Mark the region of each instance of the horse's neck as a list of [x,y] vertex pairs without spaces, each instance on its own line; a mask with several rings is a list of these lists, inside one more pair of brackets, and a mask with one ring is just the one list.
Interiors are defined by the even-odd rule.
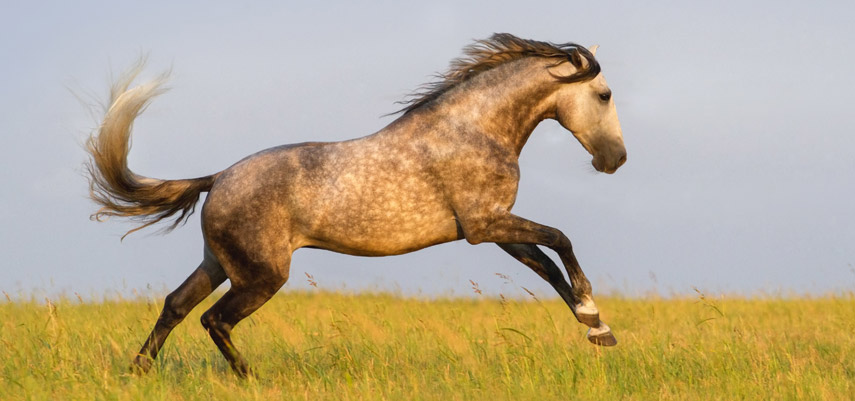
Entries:
[[533,130],[551,111],[547,100],[556,89],[554,81],[545,69],[547,61],[540,59],[522,59],[484,72],[464,83],[447,94],[448,99],[437,99],[445,102],[440,109],[450,118],[459,119],[462,125],[473,127],[475,132],[463,132],[464,135],[479,134],[486,135],[507,147],[518,156]]

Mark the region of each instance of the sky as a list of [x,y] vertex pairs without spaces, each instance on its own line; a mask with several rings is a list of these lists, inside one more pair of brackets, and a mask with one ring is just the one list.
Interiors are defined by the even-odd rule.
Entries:
[[[383,116],[401,107],[394,103],[440,72],[471,42],[501,31],[536,40],[600,45],[597,55],[614,95],[628,153],[628,162],[614,176],[592,172],[589,154],[555,121],[544,121],[535,131],[519,158],[522,176],[515,214],[561,229],[570,239],[596,294],[649,295],[691,295],[695,288],[708,294],[822,294],[855,290],[855,156],[850,116],[855,91],[853,2],[513,1],[473,2],[254,2],[251,6],[222,1],[172,2],[5,2],[0,9],[0,219],[0,290],[15,297],[74,293],[94,297],[115,294],[162,294],[176,287],[201,261],[202,243],[198,215],[167,236],[150,229],[119,240],[133,225],[116,220],[98,224],[88,218],[97,208],[87,197],[83,143],[99,122],[111,80],[142,55],[149,57],[142,81],[171,69],[170,91],[156,99],[136,123],[129,167],[139,174],[168,180],[212,174],[259,150],[284,143],[341,140],[372,134],[395,119]],[[526,288],[549,297],[554,292],[533,273],[491,244],[470,245],[461,240],[401,256],[365,259],[317,250],[297,250],[285,290],[310,290],[307,274],[324,290],[397,292],[409,296],[472,295],[474,281],[485,294],[520,296]]]

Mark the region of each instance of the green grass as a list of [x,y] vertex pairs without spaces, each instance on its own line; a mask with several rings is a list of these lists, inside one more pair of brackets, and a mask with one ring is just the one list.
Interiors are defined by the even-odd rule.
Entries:
[[275,399],[338,400],[361,399],[493,400],[626,400],[855,399],[855,297],[851,294],[808,299],[743,298],[629,299],[601,297],[597,300],[604,318],[619,339],[618,347],[605,349],[592,346],[584,339],[585,330],[559,300],[507,301],[495,298],[423,300],[384,295],[345,295],[333,293],[282,293],[234,330],[234,341],[258,374],[257,379],[237,380],[197,320],[213,299],[206,300],[173,332],[150,374],[140,377],[128,374],[129,363],[156,320],[162,300],[123,300],[86,303],[74,298],[50,301],[0,301],[0,400],[35,399],[170,399]]

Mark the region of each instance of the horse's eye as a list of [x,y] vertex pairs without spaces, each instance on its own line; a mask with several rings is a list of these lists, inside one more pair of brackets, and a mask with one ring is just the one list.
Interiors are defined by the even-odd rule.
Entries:
[[611,99],[611,95],[612,95],[611,91],[610,91],[603,93],[599,94],[599,97],[602,101],[607,102]]

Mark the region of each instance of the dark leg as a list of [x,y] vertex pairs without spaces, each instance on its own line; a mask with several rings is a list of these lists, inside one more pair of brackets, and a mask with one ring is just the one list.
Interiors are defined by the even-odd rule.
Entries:
[[506,214],[502,216],[497,216],[479,224],[471,224],[471,228],[463,225],[464,235],[468,242],[475,244],[483,242],[491,242],[507,244],[522,244],[543,245],[555,251],[561,259],[567,271],[572,284],[574,293],[579,300],[585,301],[585,297],[591,297],[591,286],[584,274],[574,254],[570,240],[559,230],[510,214]]
[[[549,282],[571,309],[575,312],[580,303],[579,299],[565,279],[562,273],[552,260],[545,255],[536,245],[528,244],[500,244],[496,244],[509,254],[530,268],[542,278]],[[577,319],[581,322],[591,326],[598,320],[598,316],[585,315],[581,316],[577,315]]]
[[[593,301],[591,286],[581,269],[575,256],[569,239],[559,230],[507,213],[502,215],[459,220],[467,241],[474,244],[485,242],[504,244],[542,245],[548,247],[557,253],[562,261],[573,285],[570,300],[574,301],[573,310],[580,321],[591,327],[588,336],[589,340],[600,345],[614,345],[615,341],[608,327],[599,320],[598,311]],[[545,271],[549,282],[549,272],[541,261],[549,259],[539,251],[534,252],[528,247],[520,256],[536,263],[537,267],[532,269]]]
[[226,278],[224,271],[216,262],[206,259],[200,265],[179,287],[165,298],[163,309],[152,331],[134,360],[131,369],[143,373],[147,372],[151,367],[153,361],[170,333],[186,316],[196,305],[213,292]]
[[529,267],[545,280],[549,282],[571,309],[579,322],[593,328],[598,328],[593,335],[589,332],[588,339],[598,345],[610,346],[616,344],[616,340],[610,332],[603,332],[606,327],[599,319],[598,311],[593,310],[580,302],[565,279],[560,270],[551,259],[546,256],[536,245],[528,244],[500,244],[496,244],[519,261]]
[[241,287],[233,287],[207,311],[202,315],[201,322],[234,371],[241,377],[245,377],[251,373],[248,364],[232,343],[230,335],[231,331],[237,323],[251,314],[270,299],[287,280],[287,276],[271,277],[270,281],[264,280],[257,281],[252,285]]

